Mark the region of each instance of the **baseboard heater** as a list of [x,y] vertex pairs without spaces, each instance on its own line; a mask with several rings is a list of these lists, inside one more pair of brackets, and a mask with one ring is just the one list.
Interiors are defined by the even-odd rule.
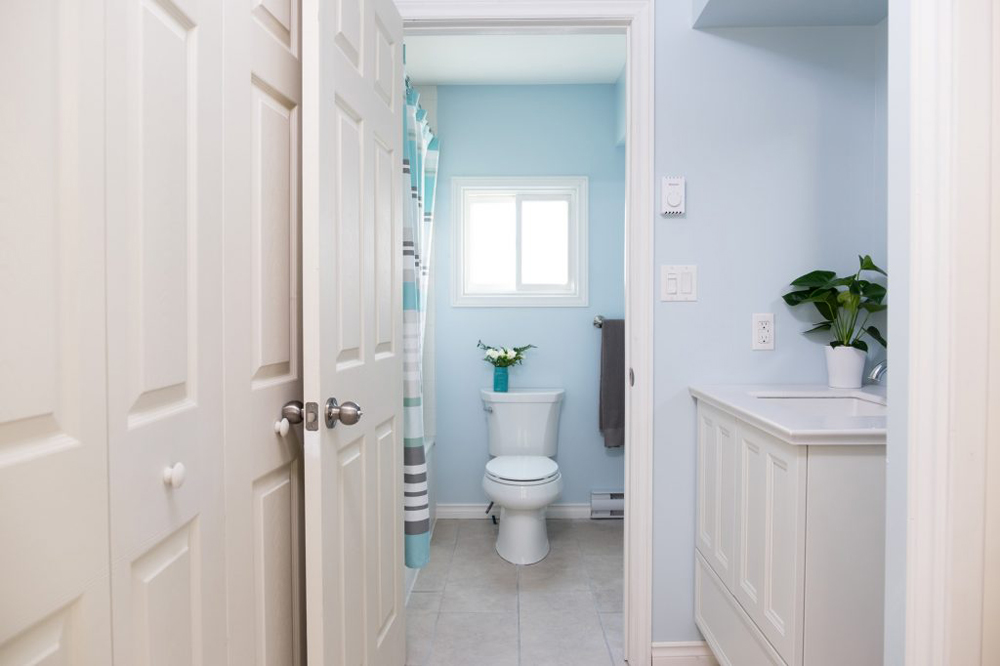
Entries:
[[591,519],[620,519],[624,517],[624,492],[618,491],[593,491],[591,494]]

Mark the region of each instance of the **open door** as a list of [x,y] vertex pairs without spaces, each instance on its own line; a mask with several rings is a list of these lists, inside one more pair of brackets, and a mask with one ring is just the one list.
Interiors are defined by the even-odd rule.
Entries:
[[307,653],[310,666],[371,665],[399,666],[404,662],[402,436],[403,397],[402,326],[402,134],[403,122],[402,21],[391,0],[304,0],[302,4],[303,70],[303,254],[303,372],[306,409],[304,429]]

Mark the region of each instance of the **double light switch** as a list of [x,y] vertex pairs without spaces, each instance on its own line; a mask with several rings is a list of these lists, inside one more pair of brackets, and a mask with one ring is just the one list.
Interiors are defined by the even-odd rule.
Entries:
[[661,269],[661,301],[697,301],[697,267],[693,265],[663,265]]

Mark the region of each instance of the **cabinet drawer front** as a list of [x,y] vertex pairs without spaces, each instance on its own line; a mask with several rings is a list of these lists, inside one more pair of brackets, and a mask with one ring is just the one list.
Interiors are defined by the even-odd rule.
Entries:
[[696,623],[712,650],[720,666],[787,666],[751,619],[743,610],[700,554],[696,554],[695,581],[695,615]]
[[734,578],[733,572],[735,497],[735,465],[736,422],[733,417],[703,403],[698,404],[697,494],[697,547],[705,557],[708,563],[726,584],[732,586]]
[[805,448],[787,444],[740,421],[737,428],[736,464],[737,468],[735,583],[731,588],[737,599],[787,663],[795,665],[801,661],[805,519]]

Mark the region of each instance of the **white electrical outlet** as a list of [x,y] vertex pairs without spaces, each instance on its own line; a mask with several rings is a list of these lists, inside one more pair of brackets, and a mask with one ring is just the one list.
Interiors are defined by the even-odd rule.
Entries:
[[773,313],[755,313],[752,317],[752,350],[774,350],[775,344],[775,340],[774,317]]

